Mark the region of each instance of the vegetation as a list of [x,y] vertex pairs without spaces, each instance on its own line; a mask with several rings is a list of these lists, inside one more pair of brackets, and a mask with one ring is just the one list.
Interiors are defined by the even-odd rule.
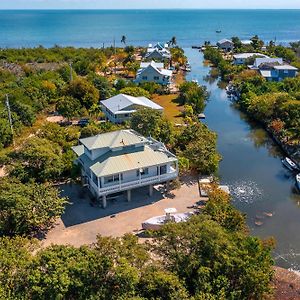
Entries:
[[[273,241],[263,241],[248,235],[244,228],[245,219],[229,202],[228,196],[222,192],[217,190],[210,193],[213,204],[204,214],[192,217],[188,222],[176,224],[171,223],[164,226],[162,230],[153,235],[153,241],[147,244],[140,244],[137,237],[129,235],[119,238],[99,237],[95,245],[76,248],[69,246],[53,246],[40,250],[34,256],[31,252],[37,248],[36,242],[17,237],[12,239],[0,238],[0,276],[1,296],[6,299],[162,299],[262,299],[270,293],[270,281],[272,277],[272,264],[271,253]],[[218,203],[223,203],[218,209],[212,207]]]
[[0,180],[0,187],[1,191],[0,198],[0,236],[6,235],[10,236],[19,235],[32,235],[48,228],[52,225],[56,218],[62,214],[66,203],[66,199],[59,196],[57,189],[48,186],[35,183],[30,183],[24,184],[17,180],[12,178],[5,178]]

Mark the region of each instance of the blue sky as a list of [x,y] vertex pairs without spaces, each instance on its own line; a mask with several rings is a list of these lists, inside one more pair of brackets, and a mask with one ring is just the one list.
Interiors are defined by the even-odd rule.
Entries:
[[245,0],[215,0],[211,1],[203,0],[0,0],[0,9],[12,9],[25,8],[29,9],[34,8],[38,9],[49,8],[53,9],[68,8],[76,9],[77,8],[89,9],[93,8],[97,9],[118,8],[197,8],[268,8],[272,9],[279,8],[300,8],[300,0]]

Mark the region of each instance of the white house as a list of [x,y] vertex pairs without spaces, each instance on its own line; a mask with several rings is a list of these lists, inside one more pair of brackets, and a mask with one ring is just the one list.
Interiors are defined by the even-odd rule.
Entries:
[[163,45],[159,43],[158,43],[155,45],[149,44],[148,49],[147,47],[147,52],[144,58],[148,60],[150,59],[161,60],[171,59],[171,54],[169,50],[168,51],[168,46],[167,44]]
[[140,68],[137,73],[135,81],[136,83],[147,82],[153,82],[164,85],[169,85],[171,82],[173,73],[172,70],[168,70],[163,68],[158,68],[156,63],[152,62],[151,61],[146,68]]
[[105,209],[107,202],[107,196],[118,192],[127,191],[127,200],[131,201],[131,190],[145,186],[149,186],[149,194],[152,195],[154,184],[163,183],[173,180],[178,177],[178,161],[175,155],[168,151],[163,144],[151,138],[146,138],[132,130],[119,130],[90,137],[79,140],[79,145],[72,147],[77,156],[75,163],[81,167],[81,172],[83,181],[95,197],[102,198],[102,204]]
[[269,58],[268,56],[260,53],[241,53],[233,55],[233,64],[236,65],[243,65],[251,58],[255,58],[253,57],[260,58]]
[[123,123],[129,119],[133,113],[140,109],[145,108],[149,108],[161,111],[163,111],[163,108],[154,102],[149,99],[145,97],[135,97],[123,94],[119,94],[108,99],[100,101],[100,105],[103,112],[110,121],[114,123]]
[[217,44],[218,48],[227,52],[229,52],[233,50],[234,48],[234,44],[231,40],[227,39],[223,39],[217,42]]

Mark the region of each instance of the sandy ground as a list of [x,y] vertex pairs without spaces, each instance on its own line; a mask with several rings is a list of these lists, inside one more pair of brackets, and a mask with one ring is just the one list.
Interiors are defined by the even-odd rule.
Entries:
[[193,211],[192,207],[196,202],[200,200],[198,185],[195,181],[183,184],[181,188],[166,195],[162,190],[163,186],[155,186],[153,196],[148,196],[148,187],[137,189],[132,191],[132,198],[131,202],[127,202],[125,197],[121,197],[114,201],[109,201],[106,209],[102,209],[99,205],[92,205],[87,194],[82,195],[82,187],[78,185],[66,185],[62,186],[62,196],[68,196],[72,204],[68,205],[64,214],[58,221],[54,228],[49,231],[42,243],[45,247],[51,244],[68,244],[78,246],[95,242],[97,235],[110,236],[116,237],[124,235],[126,233],[135,233],[140,231],[142,222],[154,216],[164,215],[164,208],[174,207],[179,212]]
[[5,166],[1,167],[0,168],[0,178],[3,177],[5,177],[7,174],[5,170]]
[[57,123],[63,121],[64,121],[64,117],[62,116],[50,116],[46,118],[47,121],[53,123]]
[[294,272],[278,267],[274,267],[275,273],[273,281],[275,286],[274,287],[274,299],[273,297],[270,299],[281,300],[299,300],[300,298],[300,276]]

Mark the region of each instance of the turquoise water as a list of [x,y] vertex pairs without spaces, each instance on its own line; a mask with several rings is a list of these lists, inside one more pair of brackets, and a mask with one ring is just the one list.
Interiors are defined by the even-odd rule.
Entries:
[[[186,47],[195,44],[203,43],[206,39],[214,42],[223,37],[239,36],[245,39],[257,34],[265,40],[275,39],[283,43],[300,39],[300,10],[94,10],[83,11],[79,10],[29,10],[10,11],[2,10],[0,14],[0,47],[22,47],[42,45],[48,47],[55,44],[88,47],[96,47],[104,45],[108,46],[112,44],[115,37],[116,43],[120,45],[121,36],[125,35],[129,44],[144,45],[150,42],[167,41],[175,35],[180,45]],[[216,33],[216,29],[222,29],[221,35]]]

